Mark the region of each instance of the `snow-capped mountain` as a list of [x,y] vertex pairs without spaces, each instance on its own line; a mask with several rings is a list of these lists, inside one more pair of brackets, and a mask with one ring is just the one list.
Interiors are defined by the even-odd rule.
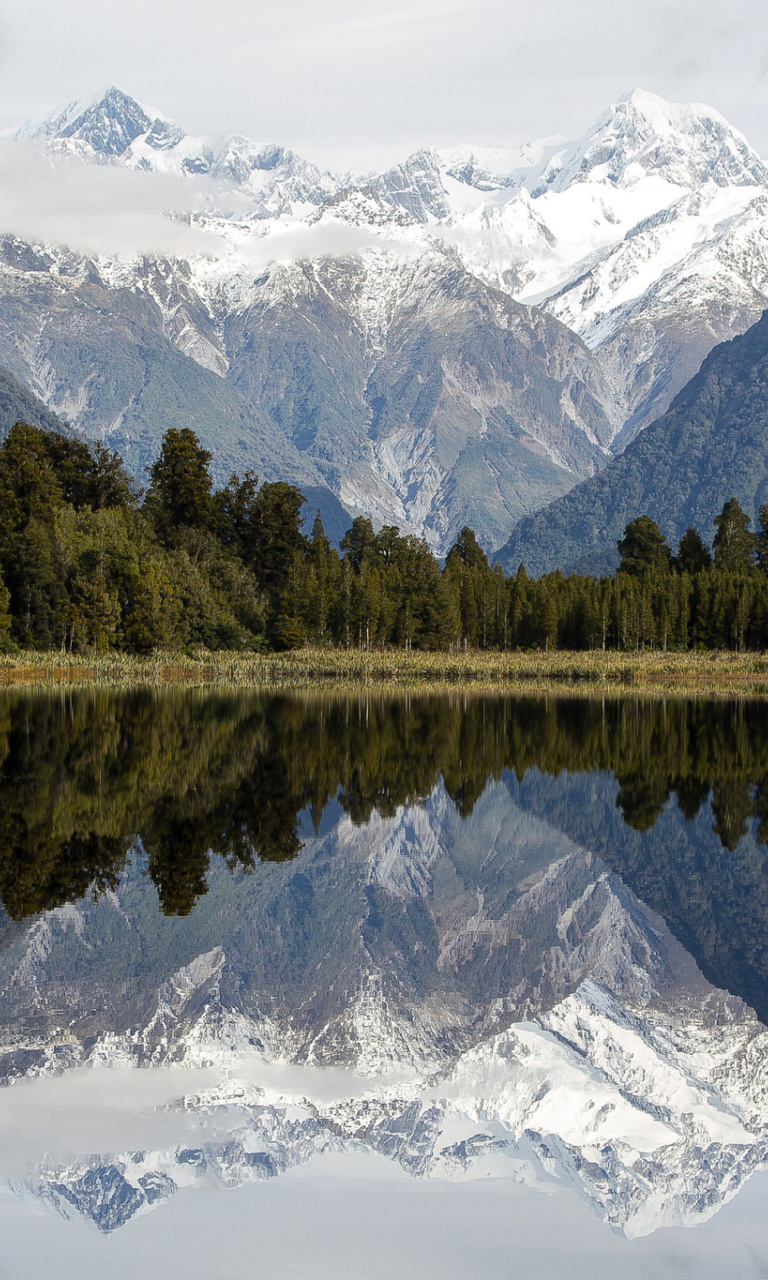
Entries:
[[[4,241],[0,288],[8,321],[0,335],[0,361],[73,424],[114,444],[140,469],[157,449],[164,403],[172,416],[192,380],[200,430],[225,475],[236,465],[332,490],[347,508],[427,537],[435,551],[444,552],[463,523],[473,523],[489,548],[501,546],[515,522],[593,473],[666,407],[715,343],[743,331],[759,317],[768,299],[768,169],[746,139],[709,107],[669,103],[638,90],[613,105],[580,139],[514,149],[424,148],[382,174],[333,175],[280,146],[239,137],[200,138],[115,89],[35,119],[16,132],[16,141],[56,165],[66,161],[190,181],[188,224],[207,238],[208,252],[70,254],[51,244],[32,249],[20,238]],[[104,355],[87,313],[98,312],[98,335],[115,326],[114,356],[136,370],[102,393]],[[79,331],[79,345],[64,340],[62,310]],[[178,354],[205,372],[188,376]]]
[[[349,1095],[324,1100],[322,1073],[304,1073],[301,1083],[290,1083],[290,1072],[265,1062],[262,1076],[251,1061],[246,1072],[253,1084],[236,1075],[176,1105],[183,1116],[203,1123],[205,1136],[200,1145],[83,1156],[70,1164],[43,1164],[25,1188],[66,1216],[81,1214],[104,1232],[118,1229],[137,1213],[159,1207],[178,1191],[236,1188],[249,1181],[273,1178],[324,1153],[374,1153],[396,1162],[412,1177],[455,1181],[493,1176],[550,1188],[560,1184],[578,1192],[601,1218],[631,1238],[658,1228],[704,1222],[739,1191],[752,1173],[768,1164],[765,1070],[768,1036],[757,1024],[691,1013],[639,1015],[629,1011],[601,986],[588,982],[541,1020],[516,1025],[461,1055],[448,1070],[375,1085],[361,1092],[359,1081],[349,1079]],[[745,1061],[763,1063],[759,1083],[742,1075]]]
[[336,193],[344,181],[276,144],[258,145],[240,134],[213,138],[188,136],[181,127],[161,113],[145,107],[114,86],[92,99],[72,102],[62,108],[27,123],[14,134],[19,141],[41,147],[49,157],[69,156],[101,164],[118,163],[125,167],[181,177],[206,178],[241,189],[249,198],[248,211],[252,217],[281,216],[295,201],[308,206],[319,205]]
[[[557,321],[485,286],[442,246],[414,246],[405,227],[400,245],[372,242],[371,233],[343,221],[351,206],[392,208],[372,197],[336,203],[316,221],[275,231],[269,243],[285,242],[285,259],[260,262],[265,236],[245,227],[242,247],[190,263],[168,258],[96,259],[50,250],[35,253],[13,240],[0,247],[0,363],[89,436],[103,439],[140,473],[156,454],[164,429],[191,423],[212,454],[217,480],[250,467],[265,477],[328,488],[350,509],[428,538],[435,551],[446,552],[464,524],[474,523],[489,548],[501,545],[511,523],[600,469],[613,428],[604,405],[611,392],[585,345]],[[340,242],[356,249],[341,259],[321,249]],[[291,255],[303,245],[320,253],[297,261]],[[242,255],[249,252],[258,265],[243,267]]]

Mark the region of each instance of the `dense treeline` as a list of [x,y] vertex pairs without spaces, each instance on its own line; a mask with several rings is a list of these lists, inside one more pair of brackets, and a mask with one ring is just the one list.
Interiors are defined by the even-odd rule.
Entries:
[[356,518],[336,551],[327,538],[318,512],[309,538],[302,533],[302,494],[287,482],[263,483],[249,471],[214,492],[209,470],[210,456],[190,429],[167,431],[143,499],[117,456],[100,447],[17,422],[0,447],[0,646],[81,651],[123,649],[140,653],[159,648],[294,648],[306,643],[361,647],[523,649],[765,648],[768,644],[768,506],[761,508],[757,534],[734,497],[716,518],[711,552],[696,529],[687,530],[674,556],[652,519],[640,515],[628,525],[619,546],[622,564],[613,578],[549,573],[534,581],[522,566],[509,578],[489,562],[471,529],[464,527],[442,568],[424,541],[386,525],[377,532],[367,518]]
[[[689,822],[709,803],[721,848],[734,852],[753,821],[758,841],[768,844],[768,728],[760,703],[629,701],[482,697],[336,698],[254,694],[170,695],[69,693],[54,696],[11,692],[0,701],[0,901],[15,920],[116,886],[131,852],[139,850],[165,913],[186,915],[205,889],[211,858],[218,854],[232,870],[293,859],[300,849],[302,827],[318,826],[329,804],[338,805],[357,824],[367,822],[374,810],[385,818],[429,795],[440,781],[462,817],[468,816],[489,783],[510,770],[521,782],[529,775],[612,773],[618,783],[616,810],[634,832],[651,831],[672,798]],[[764,918],[768,908],[763,851],[756,869]],[[591,848],[596,837],[590,828],[578,837]]]
[[[768,971],[765,924],[768,919],[768,725],[760,702],[527,698],[413,695],[395,698],[183,693],[21,692],[13,689],[0,698],[0,902],[0,943],[13,935],[13,921],[119,886],[129,863],[136,862],[155,887],[163,913],[186,916],[206,891],[213,862],[221,858],[233,873],[293,860],[304,838],[341,810],[356,824],[418,801],[441,784],[463,818],[469,815],[491,781],[502,781],[518,804],[599,855],[643,900],[660,912],[712,981],[744,996],[765,1018]],[[458,856],[469,886],[482,862],[483,875],[507,877],[505,895],[514,896],[531,866],[513,838],[508,853],[488,867],[485,847]],[[306,918],[301,913],[285,926],[303,933]],[[596,772],[614,776],[617,786],[601,787]],[[563,846],[554,839],[552,857],[561,856]]]

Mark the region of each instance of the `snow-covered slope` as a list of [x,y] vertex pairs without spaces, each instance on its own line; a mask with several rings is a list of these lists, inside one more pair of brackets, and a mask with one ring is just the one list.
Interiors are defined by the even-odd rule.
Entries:
[[742,331],[758,318],[768,299],[768,248],[763,232],[768,178],[765,164],[743,137],[714,110],[697,104],[669,104],[654,95],[636,91],[614,105],[577,143],[549,149],[542,160],[509,176],[485,200],[454,214],[444,233],[455,242],[469,268],[522,301],[542,305],[580,335],[598,355],[619,396],[615,414],[626,424],[615,441],[618,449],[662,411],[715,343]]
[[181,127],[161,113],[143,106],[114,86],[90,100],[77,101],[28,122],[15,133],[19,141],[42,148],[49,157],[72,157],[101,164],[118,163],[128,168],[181,177],[206,178],[221,185],[221,200],[227,204],[226,187],[236,187],[247,197],[249,215],[259,217],[277,216],[291,210],[292,202],[310,206],[319,204],[336,193],[344,181],[276,144],[258,145],[239,134],[214,138],[188,136]]
[[[518,149],[424,148],[382,174],[332,174],[280,146],[239,137],[193,138],[168,118],[113,89],[29,122],[15,137],[50,161],[112,166],[175,178],[189,194],[189,221],[208,236],[209,254],[171,256],[95,254],[78,260],[49,245],[36,264],[55,280],[90,281],[153,301],[166,342],[244,394],[257,413],[265,407],[285,451],[287,475],[327,484],[349,508],[426,536],[437,551],[445,551],[463,522],[472,522],[488,547],[498,547],[516,520],[589,475],[667,407],[714,344],[750,327],[768,302],[768,169],[740,133],[708,106],[670,103],[638,90],[617,102],[576,142],[545,142]],[[544,358],[544,375],[559,383],[554,396],[523,378],[528,411],[505,388],[505,356],[472,319],[469,331],[487,366],[478,370],[476,352],[462,368],[454,352],[436,349],[430,370],[402,342],[402,321],[441,338],[456,327],[456,301],[441,283],[460,274],[496,316],[496,329],[512,327],[504,297],[525,308],[514,312],[517,330]],[[136,411],[134,401],[97,408],[87,353],[83,370],[42,357],[28,333],[0,358],[77,425],[132,452],[119,430]],[[20,279],[17,266],[32,252],[19,243],[4,253],[15,299],[40,285],[28,268]],[[316,385],[318,405],[297,394],[301,407],[286,429],[282,407],[287,378]],[[377,416],[382,377],[388,383],[386,427]],[[430,418],[412,414],[417,383]],[[130,461],[143,466],[152,452],[153,426],[143,453]],[[269,336],[285,337],[282,362]],[[490,508],[480,501],[491,476]],[[132,442],[145,427],[141,411]],[[15,325],[26,318],[13,302]],[[545,324],[542,311],[565,327]]]

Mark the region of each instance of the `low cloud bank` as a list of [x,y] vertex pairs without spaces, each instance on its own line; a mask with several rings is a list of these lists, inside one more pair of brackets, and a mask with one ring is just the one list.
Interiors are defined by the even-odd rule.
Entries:
[[9,139],[0,142],[0,234],[10,234],[31,242],[61,245],[85,254],[117,254],[160,253],[184,256],[197,253],[208,254],[220,251],[220,238],[187,221],[204,200],[204,189],[195,182],[110,166],[95,167],[70,157],[51,162],[41,158],[24,146]]
[[209,213],[218,206],[237,204],[240,193],[217,187],[206,179],[187,179],[107,165],[94,166],[69,155],[50,161],[10,138],[0,140],[0,235],[12,235],[30,243],[65,247],[77,253],[106,257],[128,257],[141,254],[226,258],[260,272],[276,262],[355,256],[370,248],[395,249],[400,258],[419,252],[417,242],[392,228],[371,229],[328,216],[314,223],[254,222],[252,234],[233,239],[213,226],[202,225],[195,215]]
[[265,268],[274,262],[311,260],[326,257],[344,258],[356,256],[369,249],[394,250],[402,257],[418,253],[420,246],[412,241],[389,234],[388,229],[379,232],[369,227],[350,224],[329,217],[313,224],[299,223],[285,226],[273,225],[268,235],[262,236],[255,235],[238,248],[238,256],[255,268]]

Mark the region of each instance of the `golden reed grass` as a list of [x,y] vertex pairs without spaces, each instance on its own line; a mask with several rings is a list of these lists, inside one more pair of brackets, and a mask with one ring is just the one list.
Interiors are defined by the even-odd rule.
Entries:
[[230,687],[293,688],[376,685],[398,687],[436,686],[520,690],[534,687],[581,688],[585,691],[638,688],[698,693],[725,692],[763,696],[768,694],[768,655],[722,651],[618,653],[613,651],[512,653],[472,651],[455,654],[398,650],[369,651],[306,648],[282,654],[239,654],[201,650],[188,653],[156,652],[146,658],[118,653],[73,656],[55,652],[0,655],[0,685],[66,685],[113,686],[213,685]]

